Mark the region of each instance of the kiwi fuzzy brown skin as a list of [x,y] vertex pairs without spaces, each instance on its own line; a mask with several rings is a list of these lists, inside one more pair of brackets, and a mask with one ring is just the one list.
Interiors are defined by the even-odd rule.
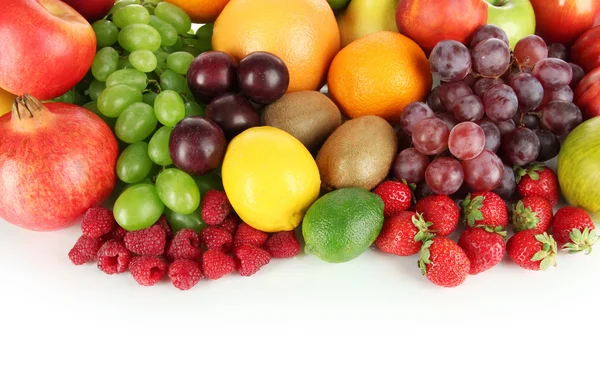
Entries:
[[287,94],[277,101],[264,108],[261,117],[261,124],[284,130],[302,142],[310,152],[316,152],[334,130],[342,124],[342,115],[335,103],[322,93],[315,91],[300,91]]
[[370,191],[387,177],[396,154],[398,146],[395,131],[387,121],[377,116],[364,116],[346,122],[335,130],[329,137],[317,155],[316,161],[321,175],[322,185],[325,190],[332,190],[347,187],[360,187]]

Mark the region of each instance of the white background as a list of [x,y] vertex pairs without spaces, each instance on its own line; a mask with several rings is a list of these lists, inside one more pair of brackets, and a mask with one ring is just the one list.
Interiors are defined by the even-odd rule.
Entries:
[[462,286],[454,289],[437,288],[420,275],[415,258],[394,257],[370,251],[352,262],[337,265],[324,263],[314,257],[276,260],[248,279],[232,275],[217,281],[203,281],[190,291],[178,291],[167,282],[148,288],[138,286],[129,274],[107,276],[92,264],[78,267],[71,264],[66,254],[79,235],[78,227],[51,233],[38,233],[22,230],[0,221],[1,262],[0,268],[0,387],[95,387],[191,386],[222,387],[256,386],[269,387],[397,387],[401,386],[524,387],[558,386],[565,387],[598,387],[600,250],[589,256],[559,256],[559,266],[544,273],[526,271],[506,260],[488,272],[468,278]]

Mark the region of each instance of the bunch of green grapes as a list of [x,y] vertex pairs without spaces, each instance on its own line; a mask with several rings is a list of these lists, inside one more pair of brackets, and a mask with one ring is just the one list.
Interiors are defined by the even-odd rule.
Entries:
[[73,89],[55,100],[79,104],[101,116],[114,131],[121,147],[121,153],[117,161],[116,172],[120,181],[119,194],[114,207],[115,217],[121,226],[129,230],[136,230],[152,226],[164,212],[174,229],[191,228],[198,230],[203,227],[199,209],[201,194],[211,188],[223,188],[216,174],[195,178],[173,167],[169,151],[169,138],[174,126],[185,117],[204,115],[204,106],[197,103],[187,85],[186,74],[189,66],[196,56],[211,49],[212,25],[203,25],[195,34],[189,16],[180,8],[172,4],[153,0],[121,0],[116,2],[107,17],[92,24],[97,40],[97,52],[89,75]]

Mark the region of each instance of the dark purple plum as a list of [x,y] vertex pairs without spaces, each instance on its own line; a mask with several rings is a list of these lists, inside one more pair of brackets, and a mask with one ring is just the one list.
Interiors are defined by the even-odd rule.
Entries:
[[228,93],[215,98],[207,107],[206,117],[216,123],[223,131],[227,139],[230,140],[248,128],[255,127],[260,125],[260,118],[253,105],[245,98],[239,95]]
[[290,79],[287,67],[283,61],[278,57],[272,54],[265,52],[255,52],[250,54],[240,61],[238,72],[238,80],[241,92],[252,101],[258,104],[271,104],[283,96],[288,88]]
[[223,161],[227,143],[223,131],[217,124],[210,120],[200,117],[189,117],[180,121],[174,128],[171,134],[169,142],[169,152],[174,165],[178,168],[192,175],[203,175],[217,168]]
[[187,80],[189,88],[196,99],[205,103],[210,103],[212,99],[224,93],[235,91],[237,86],[236,67],[234,58],[224,52],[210,51],[201,54],[194,59],[189,68],[187,74]]

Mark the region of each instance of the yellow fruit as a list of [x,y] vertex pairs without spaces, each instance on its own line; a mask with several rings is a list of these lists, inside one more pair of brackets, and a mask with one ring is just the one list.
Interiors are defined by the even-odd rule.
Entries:
[[12,105],[14,100],[16,96],[15,96],[8,92],[2,89],[0,89],[0,116],[1,116],[11,111]]
[[231,205],[243,221],[255,228],[265,232],[289,231],[295,229],[300,223],[306,211],[319,196],[321,182],[317,165],[313,157],[301,142],[283,130],[268,126],[248,129],[236,137],[230,142],[223,162],[222,171],[223,184]]
[[193,22],[198,23],[203,23],[214,22],[223,9],[230,0],[165,0],[168,2],[178,6],[184,10],[189,15]]

